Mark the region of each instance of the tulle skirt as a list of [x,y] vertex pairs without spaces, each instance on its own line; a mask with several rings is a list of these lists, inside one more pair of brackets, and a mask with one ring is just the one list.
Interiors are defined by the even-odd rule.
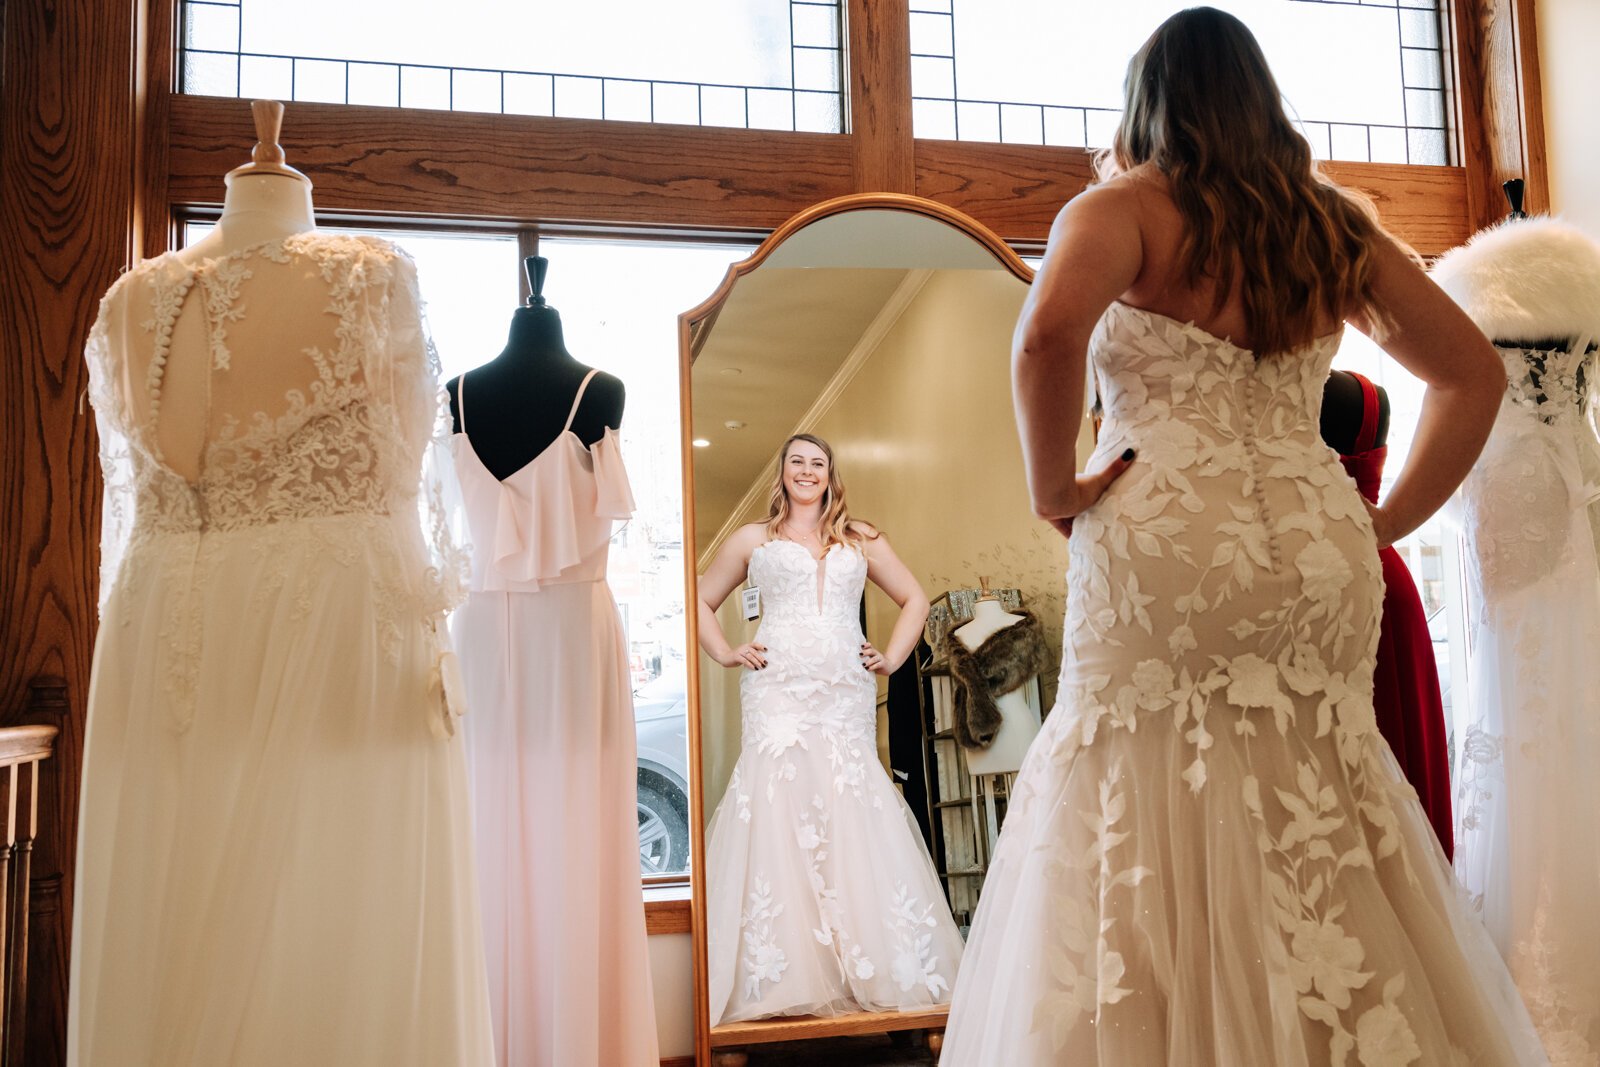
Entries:
[[[1600,761],[1600,574],[1586,549],[1549,579],[1501,596],[1474,630],[1469,707],[1459,731],[1456,871],[1511,970],[1555,1065],[1567,1067],[1600,1063],[1600,778],[1595,774]],[[1577,515],[1572,537],[1588,540],[1588,525]]]
[[[917,1009],[948,1003],[964,945],[911,811],[879,762],[870,728],[845,736],[814,724],[797,726],[785,744],[771,737],[762,745],[747,737],[727,788],[709,825],[707,853],[709,987],[712,1024],[767,1017]],[[872,689],[867,686],[862,714],[872,716]],[[810,699],[820,706],[829,702],[812,691]]]
[[341,517],[206,534],[157,537],[133,548],[99,629],[88,711],[75,904],[68,1063],[87,1067],[120,1064],[172,1067],[428,1067],[493,1065],[461,743],[437,739],[429,725],[439,706],[429,687],[437,647],[424,621],[398,622],[390,599],[405,582],[371,517]]
[[1164,714],[1150,715],[1133,730],[1109,730],[1083,745],[1073,708],[1061,706],[1048,718],[1025,763],[984,890],[955,993],[942,1067],[1054,1065],[1183,1065],[1438,1064],[1517,1065],[1545,1062],[1522,1006],[1489,939],[1460,897],[1434,833],[1386,745],[1372,733],[1359,741],[1360,797],[1331,732],[1318,739],[1294,729],[1281,736],[1268,722],[1251,738],[1216,729],[1203,791],[1193,792],[1182,776],[1195,751]]

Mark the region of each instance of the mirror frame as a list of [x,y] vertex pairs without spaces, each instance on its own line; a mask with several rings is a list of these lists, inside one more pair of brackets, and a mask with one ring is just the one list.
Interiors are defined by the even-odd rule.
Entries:
[[[696,545],[691,368],[696,355],[738,280],[757,269],[790,237],[820,220],[859,210],[893,210],[919,215],[952,227],[974,240],[1024,284],[1031,285],[1035,273],[999,235],[966,214],[932,200],[906,194],[864,193],[829,199],[797,213],[774,230],[749,257],[731,265],[716,290],[706,300],[678,317],[685,585],[688,773],[689,781],[691,926],[694,979],[695,1062],[700,1067],[709,1067],[714,1044],[709,1019],[705,867],[705,810],[700,712],[700,652],[698,640],[697,592],[698,560],[692,546]],[[746,1035],[720,1044],[733,1045],[942,1026],[945,1010],[935,1012],[861,1013],[812,1021],[779,1020],[732,1024],[738,1028],[771,1028],[771,1033],[756,1039]],[[877,1015],[902,1025],[873,1025],[866,1015]]]

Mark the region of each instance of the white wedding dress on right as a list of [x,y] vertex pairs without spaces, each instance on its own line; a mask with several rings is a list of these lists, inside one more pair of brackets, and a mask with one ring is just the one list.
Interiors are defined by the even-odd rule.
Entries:
[[1600,575],[1587,503],[1596,493],[1600,445],[1584,417],[1585,377],[1593,381],[1594,359],[1583,354],[1501,349],[1510,380],[1492,435],[1460,494],[1472,604],[1469,707],[1458,718],[1456,869],[1508,963],[1554,1063],[1561,1067],[1600,1064],[1600,700]]

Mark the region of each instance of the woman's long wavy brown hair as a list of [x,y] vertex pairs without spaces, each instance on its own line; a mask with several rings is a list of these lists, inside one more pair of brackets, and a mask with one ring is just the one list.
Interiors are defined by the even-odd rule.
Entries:
[[876,539],[878,532],[868,524],[852,519],[847,509],[845,487],[831,447],[824,439],[809,433],[794,434],[785,441],[778,458],[775,480],[769,502],[769,514],[765,522],[767,539],[778,538],[780,528],[790,517],[790,501],[784,486],[784,470],[792,445],[798,441],[805,441],[819,448],[827,459],[829,475],[818,530],[825,549],[835,544],[848,545]]
[[1102,180],[1148,162],[1164,175],[1185,226],[1179,253],[1183,281],[1191,287],[1212,283],[1219,312],[1237,285],[1258,354],[1282,353],[1313,340],[1320,319],[1366,311],[1380,327],[1384,316],[1373,297],[1373,243],[1382,235],[1371,203],[1318,174],[1308,144],[1287,117],[1280,91],[1256,39],[1240,19],[1208,6],[1181,11],[1163,22],[1130,61],[1125,87],[1125,108],[1110,150],[1096,161]]

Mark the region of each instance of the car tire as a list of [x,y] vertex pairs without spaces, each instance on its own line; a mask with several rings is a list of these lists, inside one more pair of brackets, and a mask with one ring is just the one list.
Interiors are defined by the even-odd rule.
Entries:
[[641,872],[644,876],[681,873],[687,870],[689,854],[688,810],[687,797],[671,783],[652,775],[641,773],[638,780],[637,795]]

